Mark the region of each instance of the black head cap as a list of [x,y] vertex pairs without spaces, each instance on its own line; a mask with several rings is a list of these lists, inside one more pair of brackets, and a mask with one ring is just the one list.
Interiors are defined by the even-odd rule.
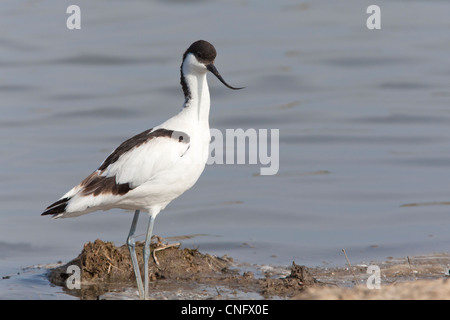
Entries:
[[213,45],[208,42],[204,40],[199,40],[191,44],[191,45],[186,51],[183,56],[183,60],[186,58],[187,54],[191,53],[196,57],[198,61],[206,65],[213,63],[215,59],[217,54],[216,50]]

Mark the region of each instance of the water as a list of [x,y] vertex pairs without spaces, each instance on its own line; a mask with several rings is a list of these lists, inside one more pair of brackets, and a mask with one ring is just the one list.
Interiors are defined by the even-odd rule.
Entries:
[[292,262],[312,266],[345,264],[344,248],[352,261],[373,260],[448,250],[450,218],[449,211],[450,125],[450,25],[448,21],[450,3],[442,1],[378,1],[382,11],[382,30],[369,31],[366,27],[368,1],[192,1],[80,1],[76,2],[82,11],[81,31],[69,31],[66,27],[68,1],[3,1],[0,20],[0,150],[0,277],[0,298],[29,299],[60,299],[71,298],[46,282],[44,270],[32,266],[70,260],[79,253],[84,243],[98,238],[123,245],[133,216],[120,210],[90,214],[76,219],[53,220],[39,216],[43,209],[92,172],[111,151],[125,139],[157,124],[178,112],[183,101],[178,72],[182,53],[196,39],[208,39],[219,50],[215,65],[232,86],[246,86],[246,90],[230,91],[209,75],[212,98],[211,126],[224,131],[228,128],[280,129],[280,168],[276,176],[259,176],[260,165],[209,165],[196,186],[168,206],[156,219],[155,233],[164,237],[187,235],[198,235],[182,241],[184,246],[219,255],[227,254],[242,262],[288,266]]

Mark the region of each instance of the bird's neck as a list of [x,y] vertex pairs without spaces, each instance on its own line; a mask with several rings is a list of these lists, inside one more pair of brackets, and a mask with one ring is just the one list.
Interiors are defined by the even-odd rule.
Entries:
[[181,68],[181,82],[185,98],[184,106],[182,112],[189,116],[192,121],[197,121],[201,125],[205,125],[209,128],[210,95],[207,81],[206,72],[204,73],[192,72],[189,68],[182,65]]

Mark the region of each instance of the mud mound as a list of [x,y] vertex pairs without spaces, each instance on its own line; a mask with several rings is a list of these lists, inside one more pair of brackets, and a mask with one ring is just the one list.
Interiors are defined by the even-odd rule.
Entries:
[[[195,249],[180,249],[175,245],[164,244],[159,240],[158,243],[152,243],[151,248],[152,256],[149,261],[149,273],[151,289],[154,293],[152,297],[158,299],[197,298],[220,299],[237,297],[237,293],[255,293],[255,298],[286,297],[291,297],[298,293],[306,286],[311,286],[316,283],[306,267],[293,264],[289,275],[285,277],[274,277],[268,273],[262,278],[256,278],[252,272],[241,272],[230,257],[218,257],[201,253]],[[135,278],[127,245],[116,247],[113,243],[96,240],[92,243],[85,244],[79,256],[63,266],[51,270],[48,276],[51,283],[63,287],[65,291],[82,299],[95,299],[108,292],[116,292],[128,287],[136,287]],[[71,274],[67,273],[68,267],[73,265],[80,267],[81,288],[69,290],[66,283]],[[143,243],[136,243],[137,258],[143,275]],[[183,292],[198,292],[195,297],[186,296]],[[134,291],[132,298],[137,298]]]

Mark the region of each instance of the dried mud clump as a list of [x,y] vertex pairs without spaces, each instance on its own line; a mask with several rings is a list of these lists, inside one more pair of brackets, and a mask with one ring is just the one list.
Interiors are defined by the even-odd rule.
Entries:
[[305,287],[310,287],[319,283],[312,276],[308,268],[304,266],[295,264],[293,261],[291,269],[290,275],[284,278],[280,278],[272,279],[268,278],[260,280],[260,283],[263,288],[262,295],[269,296],[280,296],[291,297],[295,293],[301,292]]

